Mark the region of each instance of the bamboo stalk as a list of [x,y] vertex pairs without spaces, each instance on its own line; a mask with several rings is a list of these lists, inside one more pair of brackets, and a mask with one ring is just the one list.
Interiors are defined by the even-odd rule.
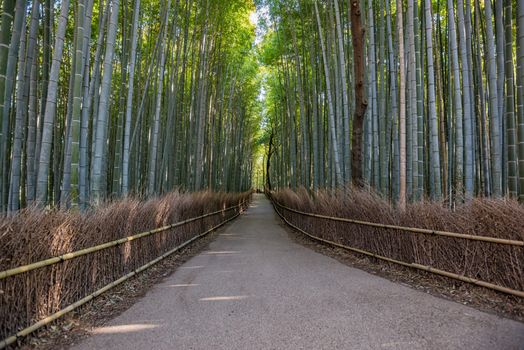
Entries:
[[237,208],[245,204],[245,201],[243,203],[220,210],[189,219],[141,233],[105,243],[95,246],[64,254],[59,256],[43,260],[33,263],[2,271],[0,271],[0,280],[16,275],[54,264],[88,254],[92,253],[128,242],[145,237],[177,227],[184,225],[188,223]]
[[[204,236],[234,219],[240,215],[240,210],[236,215],[228,219],[199,235],[192,238],[155,259],[109,284],[96,291],[63,309],[37,322],[30,326],[25,328],[13,335],[5,339],[0,342],[0,350],[14,343],[19,339],[26,336],[44,326],[85,304],[105,292],[143,271],[196,240]],[[224,209],[223,211],[239,207],[245,203],[245,202],[236,206]],[[203,217],[215,214],[222,211],[206,214]]]
[[286,210],[299,214],[307,216],[336,221],[350,223],[367,226],[389,229],[404,231],[408,232],[442,236],[471,240],[476,241],[481,241],[500,244],[524,247],[524,241],[497,238],[491,237],[457,233],[437,230],[426,229],[400,226],[388,224],[384,224],[364,221],[345,218],[334,217],[318,214],[304,212],[290,208],[273,201],[277,206]]
[[[288,225],[315,240],[341,248],[359,253],[389,262],[413,268],[448,277],[454,279],[473,284],[522,298],[524,298],[524,291],[515,290],[487,282],[460,275],[428,266],[415,263],[409,263],[397,260],[356,248],[347,246],[315,236],[305,231],[288,221],[274,206],[276,212]],[[276,202],[271,201],[279,206]]]

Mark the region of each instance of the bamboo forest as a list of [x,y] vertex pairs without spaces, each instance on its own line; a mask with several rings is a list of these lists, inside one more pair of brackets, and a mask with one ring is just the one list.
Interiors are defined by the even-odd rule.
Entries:
[[340,186],[360,180],[394,201],[416,201],[424,198],[462,200],[476,196],[524,196],[524,121],[523,117],[524,5],[521,1],[413,1],[336,1],[268,4],[272,21],[261,45],[261,60],[268,69],[266,110],[271,143],[269,177],[276,186],[302,186],[313,189]]
[[253,5],[242,1],[122,1],[24,1],[4,0],[2,6],[0,109],[2,114],[1,160],[2,164],[1,207],[11,211],[34,202],[65,206],[96,202],[104,198],[125,196],[129,193],[154,195],[179,186],[192,191],[205,188],[229,191],[249,188],[254,140],[259,122],[256,100],[258,86],[256,58],[251,48],[254,26],[248,21]]
[[524,6],[521,1],[460,0],[456,1],[257,1],[179,0],[43,1],[4,0],[2,4],[0,47],[1,178],[0,199],[3,210],[14,211],[35,202],[70,207],[133,194],[152,196],[175,188],[238,191],[251,187],[254,177],[263,186],[316,189],[345,187],[350,183],[369,186],[395,202],[445,198],[451,202],[478,196],[524,196]]
[[0,0],[0,349],[314,349],[517,349],[524,341],[524,0]]

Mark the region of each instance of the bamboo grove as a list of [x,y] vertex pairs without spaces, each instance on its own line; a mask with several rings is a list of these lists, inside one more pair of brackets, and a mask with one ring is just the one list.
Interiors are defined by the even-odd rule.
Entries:
[[1,7],[0,58],[0,182],[0,204],[3,211],[12,211],[31,204],[82,208],[110,197],[159,194],[172,189],[241,191],[250,187],[254,136],[259,125],[256,98],[259,88],[256,59],[251,52],[256,28],[248,21],[255,4],[240,0],[223,1],[217,0],[3,0]]
[[[524,2],[520,0],[369,0],[279,1],[265,0],[258,5],[266,11],[264,23],[268,30],[259,48],[260,58],[265,67],[264,84],[267,96],[264,113],[268,127],[266,132],[268,185],[279,188],[303,186],[310,189],[341,187],[353,181],[356,174],[352,162],[360,156],[363,182],[394,202],[414,201],[426,198],[448,200],[451,204],[476,196],[508,196],[524,198]],[[355,118],[364,111],[361,153],[353,147],[360,130]],[[365,97],[359,100],[359,92]]]

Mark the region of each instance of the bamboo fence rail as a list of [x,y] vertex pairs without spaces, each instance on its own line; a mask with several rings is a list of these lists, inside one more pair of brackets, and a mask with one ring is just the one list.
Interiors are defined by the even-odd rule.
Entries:
[[8,277],[27,272],[43,267],[51,265],[78,257],[125,243],[131,241],[145,237],[177,227],[192,222],[237,208],[243,205],[243,203],[237,205],[189,219],[141,233],[105,243],[95,246],[79,250],[29,264],[6,270],[0,272],[0,280],[4,279]]
[[476,241],[481,241],[493,243],[524,247],[524,241],[512,240],[485,236],[481,236],[451,232],[436,230],[408,227],[386,224],[377,223],[345,218],[335,217],[312,213],[303,212],[280,204],[275,201],[272,202],[279,207],[292,212],[302,215],[335,221],[344,222],[360,225],[407,232],[450,237]]

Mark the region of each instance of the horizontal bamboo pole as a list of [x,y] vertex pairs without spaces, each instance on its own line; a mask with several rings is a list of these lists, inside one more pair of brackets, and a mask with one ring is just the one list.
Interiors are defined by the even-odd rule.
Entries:
[[344,222],[366,226],[376,227],[386,229],[390,229],[404,231],[414,233],[419,233],[431,235],[435,235],[470,240],[477,241],[481,241],[500,244],[524,247],[524,241],[497,238],[491,237],[466,234],[427,229],[408,227],[399,226],[388,224],[384,224],[364,221],[337,217],[332,217],[324,215],[304,212],[282,205],[275,201],[273,201],[277,206],[286,210],[302,215],[324,219],[335,221]]
[[217,211],[205,214],[169,225],[116,240],[108,242],[95,246],[64,254],[59,256],[50,258],[29,264],[6,270],[0,272],[0,280],[16,275],[71,259],[84,255],[92,253],[128,242],[145,237],[177,227],[214,215],[234,209],[242,206],[245,202],[240,203],[240,204]]
[[[100,295],[150,267],[196,240],[204,236],[239,216],[240,212],[239,211],[236,215],[228,219],[199,235],[194,237],[178,246],[170,250],[159,257],[120,278],[96,291],[61,310],[39,321],[28,327],[5,339],[0,342],[0,350],[14,343],[19,339],[26,336],[44,326],[85,304]],[[235,207],[239,207],[243,203]]]
[[517,290],[501,286],[491,283],[483,281],[460,275],[428,266],[415,263],[409,263],[393,259],[356,248],[347,246],[315,236],[307,232],[288,221],[278,210],[275,206],[274,208],[278,215],[290,226],[315,240],[344,249],[359,253],[389,262],[413,268],[448,277],[454,279],[473,284],[494,290],[515,296],[522,298],[524,298],[524,291]]

